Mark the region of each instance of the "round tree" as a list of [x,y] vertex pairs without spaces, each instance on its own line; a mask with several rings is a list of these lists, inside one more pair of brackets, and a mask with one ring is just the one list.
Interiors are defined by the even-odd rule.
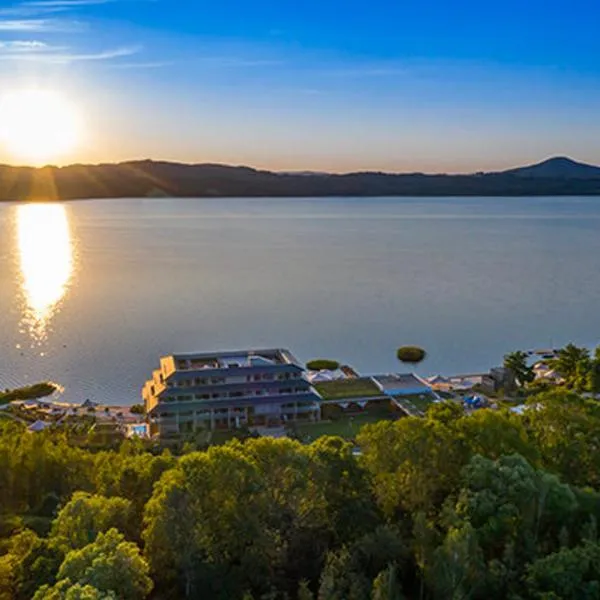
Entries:
[[424,349],[417,346],[404,346],[397,349],[397,356],[398,360],[404,363],[411,364],[417,364],[423,361],[426,357],[426,352]]
[[310,370],[314,371],[327,370],[333,371],[339,368],[340,365],[337,361],[328,359],[315,359],[306,363],[306,367]]

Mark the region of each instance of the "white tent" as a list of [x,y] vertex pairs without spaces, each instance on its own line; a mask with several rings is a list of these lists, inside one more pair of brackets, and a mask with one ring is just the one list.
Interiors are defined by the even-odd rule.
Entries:
[[51,425],[43,421],[39,420],[37,420],[32,424],[28,427],[28,431],[33,432],[38,432],[42,431]]
[[333,372],[326,370],[321,371],[313,372],[308,374],[308,378],[311,383],[316,383],[320,382],[333,381],[335,377]]

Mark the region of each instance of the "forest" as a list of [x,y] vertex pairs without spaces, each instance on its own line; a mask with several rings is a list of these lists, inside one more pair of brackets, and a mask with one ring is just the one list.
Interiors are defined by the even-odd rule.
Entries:
[[117,450],[87,448],[70,440],[68,431],[52,430],[32,434],[16,423],[0,420],[0,600],[196,599],[209,600],[438,600],[479,599],[544,600],[600,598],[600,543],[597,532],[600,515],[600,404],[585,395],[563,388],[532,395],[520,415],[508,409],[477,411],[467,416],[461,406],[447,402],[432,405],[424,418],[408,417],[363,427],[354,444],[335,437],[322,437],[308,446],[290,439],[257,438],[200,449],[188,443],[178,455],[138,441],[124,441]]

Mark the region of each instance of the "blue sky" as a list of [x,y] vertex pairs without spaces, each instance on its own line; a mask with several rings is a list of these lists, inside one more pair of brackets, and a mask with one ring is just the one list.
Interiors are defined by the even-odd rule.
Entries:
[[[560,154],[600,164],[600,4],[592,0],[505,2],[387,0],[253,1],[212,2],[179,0],[36,0],[17,3],[0,2],[0,85],[3,90],[33,85],[56,89],[68,96],[84,115],[86,124],[83,144],[61,162],[95,162],[145,158],[242,164],[274,169],[430,171],[451,172],[503,168]],[[0,162],[12,162],[11,156],[0,148]]]

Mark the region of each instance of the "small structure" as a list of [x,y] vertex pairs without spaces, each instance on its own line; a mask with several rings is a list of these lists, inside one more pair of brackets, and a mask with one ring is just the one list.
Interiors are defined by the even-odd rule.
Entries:
[[125,436],[128,438],[149,438],[149,427],[147,423],[133,423],[125,426]]
[[426,394],[432,394],[432,389],[428,382],[412,373],[407,374],[394,374],[376,375],[372,377],[374,382],[385,395],[394,397],[399,396],[406,396]]
[[96,408],[100,405],[96,402],[94,402],[89,399],[86,399],[81,405],[82,408],[88,409],[92,408]]
[[37,420],[27,428],[28,431],[33,433],[38,432],[40,432],[51,426],[51,425],[41,420]]

